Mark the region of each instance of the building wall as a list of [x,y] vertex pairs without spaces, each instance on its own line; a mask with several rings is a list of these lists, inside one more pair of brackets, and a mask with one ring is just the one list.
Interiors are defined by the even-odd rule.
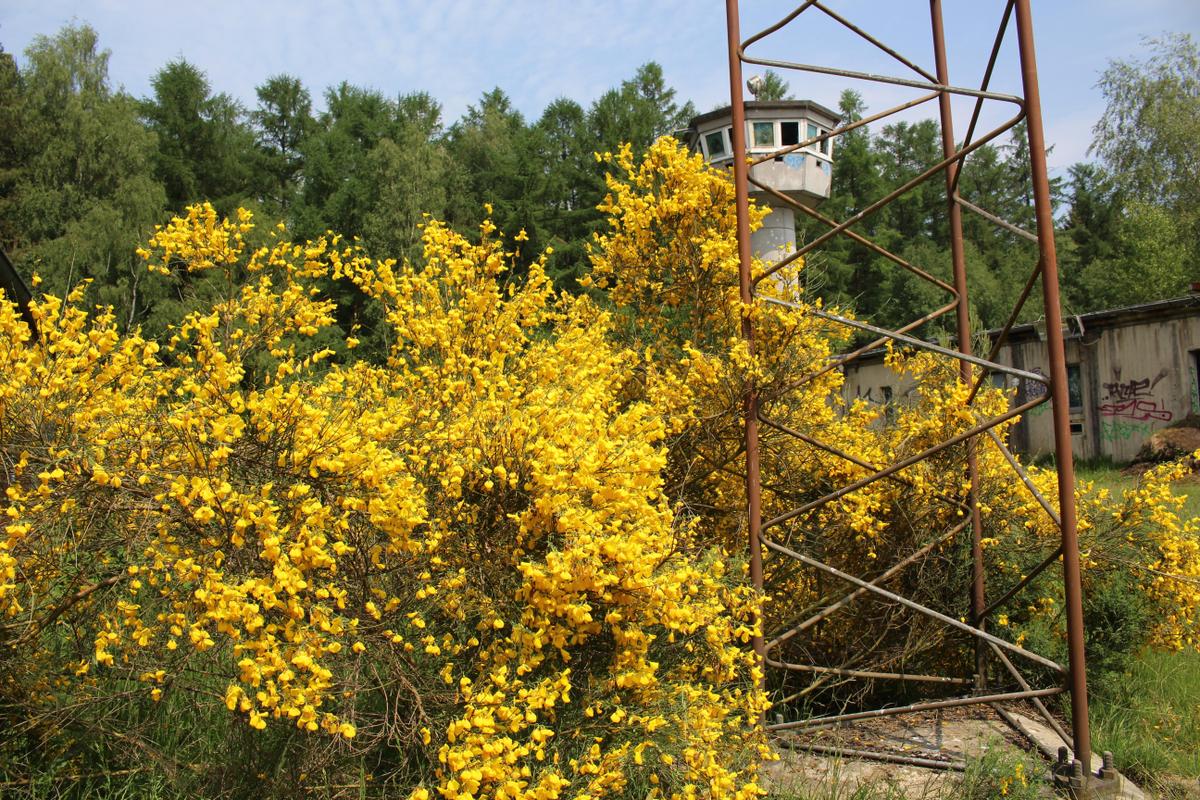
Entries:
[[[1093,381],[1094,365],[1079,340],[1072,339],[1064,343],[1071,385],[1070,426],[1072,434],[1072,449],[1078,458],[1094,458],[1100,455],[1089,409],[1094,409],[1098,403]],[[1010,435],[1010,441],[1017,452],[1033,455],[1048,455],[1054,453],[1053,425],[1050,403],[1047,401],[1025,413]],[[1045,377],[1050,373],[1045,343],[1038,339],[1005,345],[998,357],[1000,363]],[[1040,382],[1013,378],[1009,382],[1015,405],[1022,405],[1047,394],[1048,388]]]
[[1131,460],[1153,432],[1181,419],[1196,409],[1196,357],[1194,351],[1200,350],[1200,318],[1191,317],[1104,330],[1094,348],[1096,369],[1093,378],[1097,401],[1093,423],[1101,452],[1117,461]]
[[906,373],[898,375],[883,363],[882,358],[870,358],[851,364],[844,371],[843,397],[848,404],[860,399],[878,405],[885,405],[889,403],[903,403],[915,386],[913,379]]
[[[1130,462],[1154,432],[1200,410],[1197,369],[1200,364],[1200,311],[1189,315],[1150,320],[1143,319],[1087,329],[1083,336],[1072,336],[1065,342],[1070,381],[1072,446],[1077,458],[1107,457],[1117,462]],[[845,400],[863,397],[873,402],[900,401],[911,386],[911,379],[896,375],[877,358],[846,366]],[[1055,447],[1049,402],[1028,411],[1009,437],[1015,450],[1030,455],[1050,455]],[[1045,345],[1039,338],[1027,337],[1003,347],[997,359],[1002,364],[1042,375],[1049,373]],[[1011,379],[998,381],[1012,391],[1014,403],[1022,404],[1047,392],[1039,382]]]

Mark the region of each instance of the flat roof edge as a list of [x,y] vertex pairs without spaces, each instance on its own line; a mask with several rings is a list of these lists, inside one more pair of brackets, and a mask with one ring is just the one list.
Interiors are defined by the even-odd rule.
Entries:
[[[841,121],[841,114],[811,100],[780,100],[778,101],[745,101],[745,107],[747,111],[796,111],[811,110],[834,120],[835,124]],[[726,116],[731,116],[731,107],[727,105],[695,117],[689,122],[689,130],[707,122]]]

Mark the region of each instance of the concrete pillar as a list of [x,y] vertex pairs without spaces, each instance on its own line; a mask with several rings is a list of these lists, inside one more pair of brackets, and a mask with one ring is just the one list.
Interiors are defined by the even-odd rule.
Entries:
[[[774,264],[796,251],[795,220],[794,211],[791,207],[771,205],[770,212],[764,219],[762,227],[751,235],[751,247],[754,255],[767,264]],[[800,285],[798,280],[788,278],[784,273],[794,274],[791,269],[786,268],[772,277],[777,286],[784,289],[784,297],[791,300],[798,300],[800,296]]]
[[796,243],[794,210],[790,207],[771,206],[771,210],[764,220],[762,227],[751,235],[751,247],[757,257],[768,263],[775,263],[796,250]]

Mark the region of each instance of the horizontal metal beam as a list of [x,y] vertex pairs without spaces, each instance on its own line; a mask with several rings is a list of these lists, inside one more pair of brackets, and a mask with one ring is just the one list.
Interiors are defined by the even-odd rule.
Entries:
[[1068,690],[1064,687],[1054,687],[1045,689],[963,697],[917,703],[905,706],[875,709],[867,711],[813,718],[806,720],[773,724],[766,727],[770,731],[799,730],[814,726],[820,726],[866,719],[872,719],[946,708],[1023,700],[1033,697],[1045,697],[1063,693]]
[[792,750],[816,753],[822,755],[852,759],[878,761],[886,763],[909,765],[926,768],[953,771],[966,771],[966,762],[962,760],[941,760],[881,751],[845,748],[829,745],[824,745],[794,741],[787,737],[779,737],[775,740],[782,746]]
[[767,665],[790,671],[805,672],[871,679],[922,682],[958,685],[972,685],[973,681],[961,678],[930,675],[873,671],[826,667],[774,660],[768,657],[765,661]]

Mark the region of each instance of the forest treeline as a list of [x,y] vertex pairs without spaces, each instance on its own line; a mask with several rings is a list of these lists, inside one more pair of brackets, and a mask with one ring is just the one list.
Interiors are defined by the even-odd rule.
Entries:
[[[332,229],[358,238],[374,256],[415,256],[425,213],[463,231],[475,230],[490,203],[492,220],[507,237],[525,231],[524,260],[550,247],[548,270],[558,287],[574,291],[587,268],[587,241],[602,225],[605,166],[595,156],[628,142],[640,153],[658,137],[684,127],[697,110],[666,83],[660,66],[651,61],[587,106],[565,96],[552,102],[537,119],[526,119],[500,87],[487,92],[459,119],[448,123],[436,98],[421,92],[392,94],[343,82],[319,96],[290,74],[265,77],[252,108],[210,85],[202,69],[182,59],[165,64],[151,79],[152,94],[138,99],[112,86],[107,54],[88,25],[72,25],[33,41],[20,61],[0,50],[0,241],[27,280],[36,272],[41,290],[61,294],[85,277],[94,280],[90,298],[115,307],[124,323],[156,334],[183,309],[212,298],[221,288],[205,284],[207,277],[150,274],[134,251],[150,231],[192,202],[208,200],[224,213],[246,206],[264,219],[281,219],[299,241]],[[1193,143],[1200,138],[1200,58],[1193,40],[1183,34],[1148,42],[1144,59],[1112,62],[1099,83],[1110,107],[1095,129],[1094,162],[1078,163],[1053,185],[1061,229],[1058,240],[1066,303],[1071,313],[1182,294],[1198,278],[1200,171]],[[925,120],[858,129],[836,140],[833,195],[822,211],[841,220],[941,159],[937,122]],[[806,278],[810,292],[889,325],[915,318],[945,302],[933,289],[860,246],[840,238],[810,260]],[[1018,237],[968,213],[964,220],[973,309],[982,326],[1000,325],[1033,264],[1034,248]],[[856,228],[934,275],[950,274],[943,184],[933,181]],[[1033,225],[1023,129],[971,155],[961,184],[964,198],[1029,229]],[[370,311],[349,301],[338,311],[341,327],[371,326]],[[847,89],[836,104],[846,120],[868,114],[859,94]],[[785,97],[788,84],[771,73],[766,96]],[[1032,302],[1026,318],[1041,314]]]

